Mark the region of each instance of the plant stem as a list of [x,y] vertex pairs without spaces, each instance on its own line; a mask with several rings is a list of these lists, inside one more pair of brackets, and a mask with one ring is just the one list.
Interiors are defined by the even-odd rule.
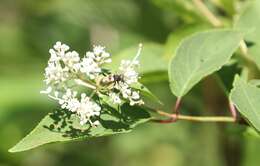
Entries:
[[173,113],[179,114],[179,110],[181,102],[181,98],[177,98],[173,111]]
[[234,104],[230,101],[229,102],[229,109],[231,113],[234,120],[235,122],[237,119],[237,112]]
[[[243,39],[240,43],[239,47],[241,52],[241,57],[245,60],[246,64],[250,67],[250,65],[251,67],[255,66],[255,64],[251,57],[249,55],[247,46],[244,40]],[[253,63],[253,66],[251,66],[252,65]]]
[[177,98],[176,103],[175,101],[175,105],[172,111],[172,114],[176,115],[174,116],[173,116],[169,119],[167,120],[171,122],[176,122],[178,120],[179,110],[181,102],[181,98]]
[[246,44],[245,41],[241,41],[240,45],[240,49],[242,53],[242,54],[247,55],[248,53],[248,49]]
[[152,121],[160,123],[169,123],[176,122],[173,120],[177,118],[175,117],[178,117],[178,120],[184,120],[198,122],[235,122],[235,119],[233,117],[219,116],[209,116],[211,117],[205,116],[204,117],[198,116],[194,116],[182,115],[170,114],[159,110],[155,110],[155,112],[163,116],[170,117],[171,119],[162,120],[154,119]]
[[77,84],[80,85],[87,87],[94,90],[96,89],[96,87],[90,83],[84,80],[80,79],[74,79]]
[[193,2],[195,5],[200,11],[208,20],[214,27],[219,27],[223,26],[222,22],[212,13],[202,1],[203,0],[193,0]]

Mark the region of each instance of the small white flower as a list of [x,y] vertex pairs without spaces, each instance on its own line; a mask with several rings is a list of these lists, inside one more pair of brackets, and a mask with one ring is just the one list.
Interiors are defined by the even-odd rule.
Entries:
[[50,84],[51,82],[55,83],[59,83],[65,81],[69,76],[69,75],[66,69],[63,69],[59,63],[49,62],[47,67],[45,69],[45,78],[46,78],[45,80],[46,84]]
[[60,57],[59,57],[54,49],[50,49],[49,52],[51,56],[49,60],[49,62],[56,62],[60,60],[62,58]]
[[98,46],[94,46],[93,51],[95,55],[99,55],[103,53],[105,48],[106,47]]
[[139,92],[136,91],[132,91],[132,93],[130,97],[129,96],[130,104],[130,105],[134,105],[139,104],[140,105],[144,104],[143,100],[140,99],[140,97]]
[[110,57],[110,54],[104,51],[104,53],[103,51],[101,57],[106,58]]
[[[140,105],[144,103],[140,98],[139,92],[137,91],[133,91],[131,87],[128,87],[130,86],[126,83],[120,82],[119,83],[115,85],[115,89],[119,90],[122,95],[123,98],[128,100],[130,101],[130,105],[140,104],[138,105]],[[110,97],[112,98],[112,94]]]
[[139,61],[137,60],[140,55],[142,47],[142,43],[141,45],[140,43],[138,51],[136,55],[133,59],[132,61],[128,60],[122,60],[119,68],[120,71],[124,77],[124,81],[129,85],[135,83],[137,83],[139,78],[139,75],[137,71],[136,70],[137,67],[139,67]]
[[94,51],[89,53],[89,57],[90,57],[97,63],[99,64],[97,65],[101,65],[105,63],[111,63],[112,61],[110,57],[109,59],[110,55],[109,53],[105,51],[105,47],[99,46],[94,46],[93,50]]
[[57,99],[59,95],[59,93],[60,92],[56,91],[55,90],[54,95]]
[[122,60],[119,68],[120,72],[123,74],[125,82],[130,85],[131,84],[138,82],[139,77],[138,72],[134,69],[137,68],[139,63],[137,62],[139,61],[132,61],[126,60]]
[[128,84],[131,84],[139,82],[138,81],[138,77],[139,77],[137,72],[131,69],[130,70],[126,70],[124,73],[125,82]]
[[75,98],[77,94],[77,92],[75,91],[70,90],[72,89],[67,89],[66,93],[62,96],[63,97],[58,99],[59,101],[59,103],[64,110],[65,108],[71,111],[71,112],[75,112],[75,111],[79,105],[79,103],[76,99],[75,101]]
[[117,94],[113,92],[108,94],[110,95],[109,96],[111,100],[114,104],[121,104],[122,101],[121,100],[118,94]]
[[79,68],[78,64],[80,60],[79,54],[75,51],[71,51],[73,52],[67,52],[62,59],[64,64],[68,67],[72,69],[75,69],[77,71]]
[[84,57],[81,62],[80,65],[81,63],[80,71],[90,77],[90,79],[95,79],[96,76],[101,72],[101,68],[98,65],[92,58],[88,57]]
[[66,102],[65,100],[66,104],[67,105],[63,104],[62,106],[72,112],[77,112],[81,105],[81,103],[77,100],[79,99],[74,98],[70,98],[72,99],[68,99]]
[[86,57],[88,58],[95,59],[95,54],[92,52],[88,51],[87,53],[86,51]]
[[88,122],[90,120],[88,119],[84,116],[80,116],[80,125],[82,125],[82,126]]
[[141,99],[140,98],[140,96],[138,92],[134,91],[133,90],[131,98],[135,100]]
[[69,50],[69,46],[68,46],[65,44],[63,44],[59,41],[55,43],[57,44],[54,45],[54,49],[60,52],[64,52],[68,50]]
[[96,120],[97,121],[93,122],[94,127],[95,126],[99,126],[100,124],[100,122]]
[[101,107],[96,103],[92,101],[91,102],[89,97],[88,97],[84,94],[82,95],[81,96],[80,107],[78,108],[77,113],[80,117],[80,123],[81,125],[87,123],[85,122],[90,122],[90,124],[93,124],[91,120],[89,119],[94,116],[98,116],[100,115]]
[[131,96],[131,89],[129,88],[123,88],[122,87],[121,92],[124,98],[127,98],[125,99],[129,98],[130,94]]
[[115,88],[119,90],[122,94],[123,98],[127,99],[131,94],[131,90],[127,84],[122,82],[119,82],[119,83],[115,85]]

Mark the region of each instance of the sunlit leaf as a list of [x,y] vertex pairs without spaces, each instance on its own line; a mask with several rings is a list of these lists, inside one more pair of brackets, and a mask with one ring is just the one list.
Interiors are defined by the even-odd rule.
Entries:
[[89,125],[84,125],[82,127],[79,123],[79,120],[75,114],[72,114],[65,110],[58,110],[48,115],[37,125],[33,131],[24,138],[17,144],[8,151],[13,152],[18,152],[27,150],[46,144],[56,142],[72,141],[74,140],[85,139],[93,137],[97,137],[129,132],[137,125],[141,123],[147,122],[150,118],[149,113],[139,107],[131,107],[125,104],[121,107],[120,111],[116,110],[109,106],[103,107],[103,112],[99,120],[101,124],[97,127],[92,127]]
[[254,86],[259,87],[260,85],[260,80],[258,79],[252,79],[254,80],[250,80],[249,83],[250,84]]
[[233,84],[234,87],[231,92],[230,95],[231,100],[235,105],[240,113],[244,116],[257,131],[260,131],[260,89],[253,85],[248,83],[244,80],[238,76],[235,77],[234,86]]
[[245,39],[252,42],[260,42],[260,37],[259,39],[260,33],[260,1],[258,0],[251,0],[253,1],[249,1],[249,2],[241,14],[235,25],[235,28],[240,30],[244,32],[245,34]]
[[252,45],[254,46],[249,47],[249,54],[251,57],[251,58],[255,63],[257,66],[259,70],[260,68],[260,43],[258,44],[259,43]]
[[176,50],[181,41],[186,37],[196,32],[198,32],[204,30],[209,29],[209,25],[204,24],[200,23],[202,24],[195,24],[187,25],[178,29],[170,34],[167,39],[165,46],[164,57],[168,59],[169,59],[174,56],[174,53],[176,53]]
[[234,52],[237,48],[242,38],[240,33],[236,31],[228,30],[214,30],[212,31],[204,32],[195,34],[190,37],[185,39],[179,46],[176,52],[176,56],[172,58],[169,68],[169,72],[170,86],[172,91],[177,97],[181,97],[185,95],[189,90],[203,78],[215,71],[219,70],[222,66],[226,64],[231,57]]

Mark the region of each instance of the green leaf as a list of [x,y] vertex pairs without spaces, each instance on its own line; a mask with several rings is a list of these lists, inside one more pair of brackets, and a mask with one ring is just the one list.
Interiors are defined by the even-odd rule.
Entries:
[[241,14],[239,18],[235,24],[235,28],[241,30],[239,31],[243,31],[245,34],[245,40],[253,42],[260,42],[260,37],[259,39],[260,33],[260,1],[258,0],[253,0],[249,2]]
[[252,128],[251,127],[247,127],[247,128],[243,134],[246,136],[258,138],[260,138],[260,136],[258,132]]
[[253,85],[248,83],[244,80],[238,76],[236,76],[234,82],[234,87],[231,92],[230,94],[230,98],[231,100],[237,108],[238,110],[249,122],[259,133],[260,129],[260,89]]
[[[159,44],[151,43],[144,43],[143,46],[143,50],[142,48],[141,54],[139,58],[140,62],[140,67],[139,69],[140,73],[148,73],[160,71],[167,71],[167,62],[166,60],[162,58],[163,52],[163,46]],[[118,68],[122,59],[128,60],[132,60],[135,56],[137,52],[138,48],[138,45],[137,44],[136,46],[126,49],[121,52],[117,55],[113,56],[113,63],[111,63],[108,67],[113,70],[118,70]]]
[[19,152],[24,151],[46,144],[56,142],[61,142],[77,140],[81,139],[85,139],[93,137],[97,137],[129,132],[136,126],[141,123],[146,122],[150,120],[150,116],[148,112],[139,107],[131,107],[125,103],[121,108],[120,111],[116,110],[109,106],[103,107],[103,112],[99,120],[101,124],[97,127],[90,127],[90,125],[85,125],[81,126],[79,123],[79,120],[77,116],[65,110],[58,110],[48,115],[37,125],[35,129],[12,148],[8,152]]
[[252,59],[255,63],[257,66],[259,70],[260,68],[260,43],[258,44],[259,43],[255,44],[251,47],[249,47],[249,55],[250,55]]
[[175,51],[180,43],[182,39],[183,39],[188,36],[196,32],[198,32],[204,30],[209,29],[210,25],[200,23],[198,24],[192,24],[186,25],[175,31],[170,34],[167,39],[165,46],[164,53],[164,57],[167,59],[171,59],[169,58],[173,57],[176,52]]
[[169,72],[170,86],[172,91],[177,97],[181,97],[185,95],[189,90],[203,78],[212,73],[220,69],[224,65],[228,62],[232,55],[239,45],[242,38],[241,34],[237,31],[229,30],[211,30],[213,31],[202,32],[191,36],[183,40],[176,51],[176,55],[171,61],[169,67]]
[[[151,101],[159,104],[162,105],[162,103],[149,89],[142,84],[141,83],[137,83],[131,86],[131,87],[135,89],[140,91],[140,94],[143,100],[144,99],[145,101],[150,100],[151,100]],[[145,103],[146,105],[146,102]]]
[[249,83],[250,84],[256,87],[259,87],[260,85],[260,80],[258,79],[252,79],[254,80],[250,80]]

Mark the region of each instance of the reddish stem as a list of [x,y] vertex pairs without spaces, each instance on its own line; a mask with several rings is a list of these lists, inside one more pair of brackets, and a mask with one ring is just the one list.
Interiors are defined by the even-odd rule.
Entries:
[[178,120],[179,110],[181,102],[181,98],[177,98],[176,103],[175,101],[175,106],[173,107],[172,114],[170,114],[171,116],[171,118],[163,120],[152,120],[155,122],[164,124],[169,123],[173,123],[177,121]]
[[178,114],[179,114],[179,110],[181,102],[181,98],[177,98],[174,108],[172,112]]
[[229,104],[229,110],[231,114],[235,121],[237,120],[237,112],[234,104],[230,101]]
[[177,98],[176,103],[175,101],[175,105],[172,111],[172,114],[175,114],[173,117],[167,120],[165,120],[166,123],[170,123],[175,122],[178,120],[178,116],[180,112],[179,111],[180,106],[181,102],[181,98]]
[[163,119],[165,120],[159,119],[153,119],[152,121],[154,122],[163,124],[172,123],[176,122],[178,118],[178,115],[176,114],[171,114],[165,113],[167,114],[171,117],[168,119]]

